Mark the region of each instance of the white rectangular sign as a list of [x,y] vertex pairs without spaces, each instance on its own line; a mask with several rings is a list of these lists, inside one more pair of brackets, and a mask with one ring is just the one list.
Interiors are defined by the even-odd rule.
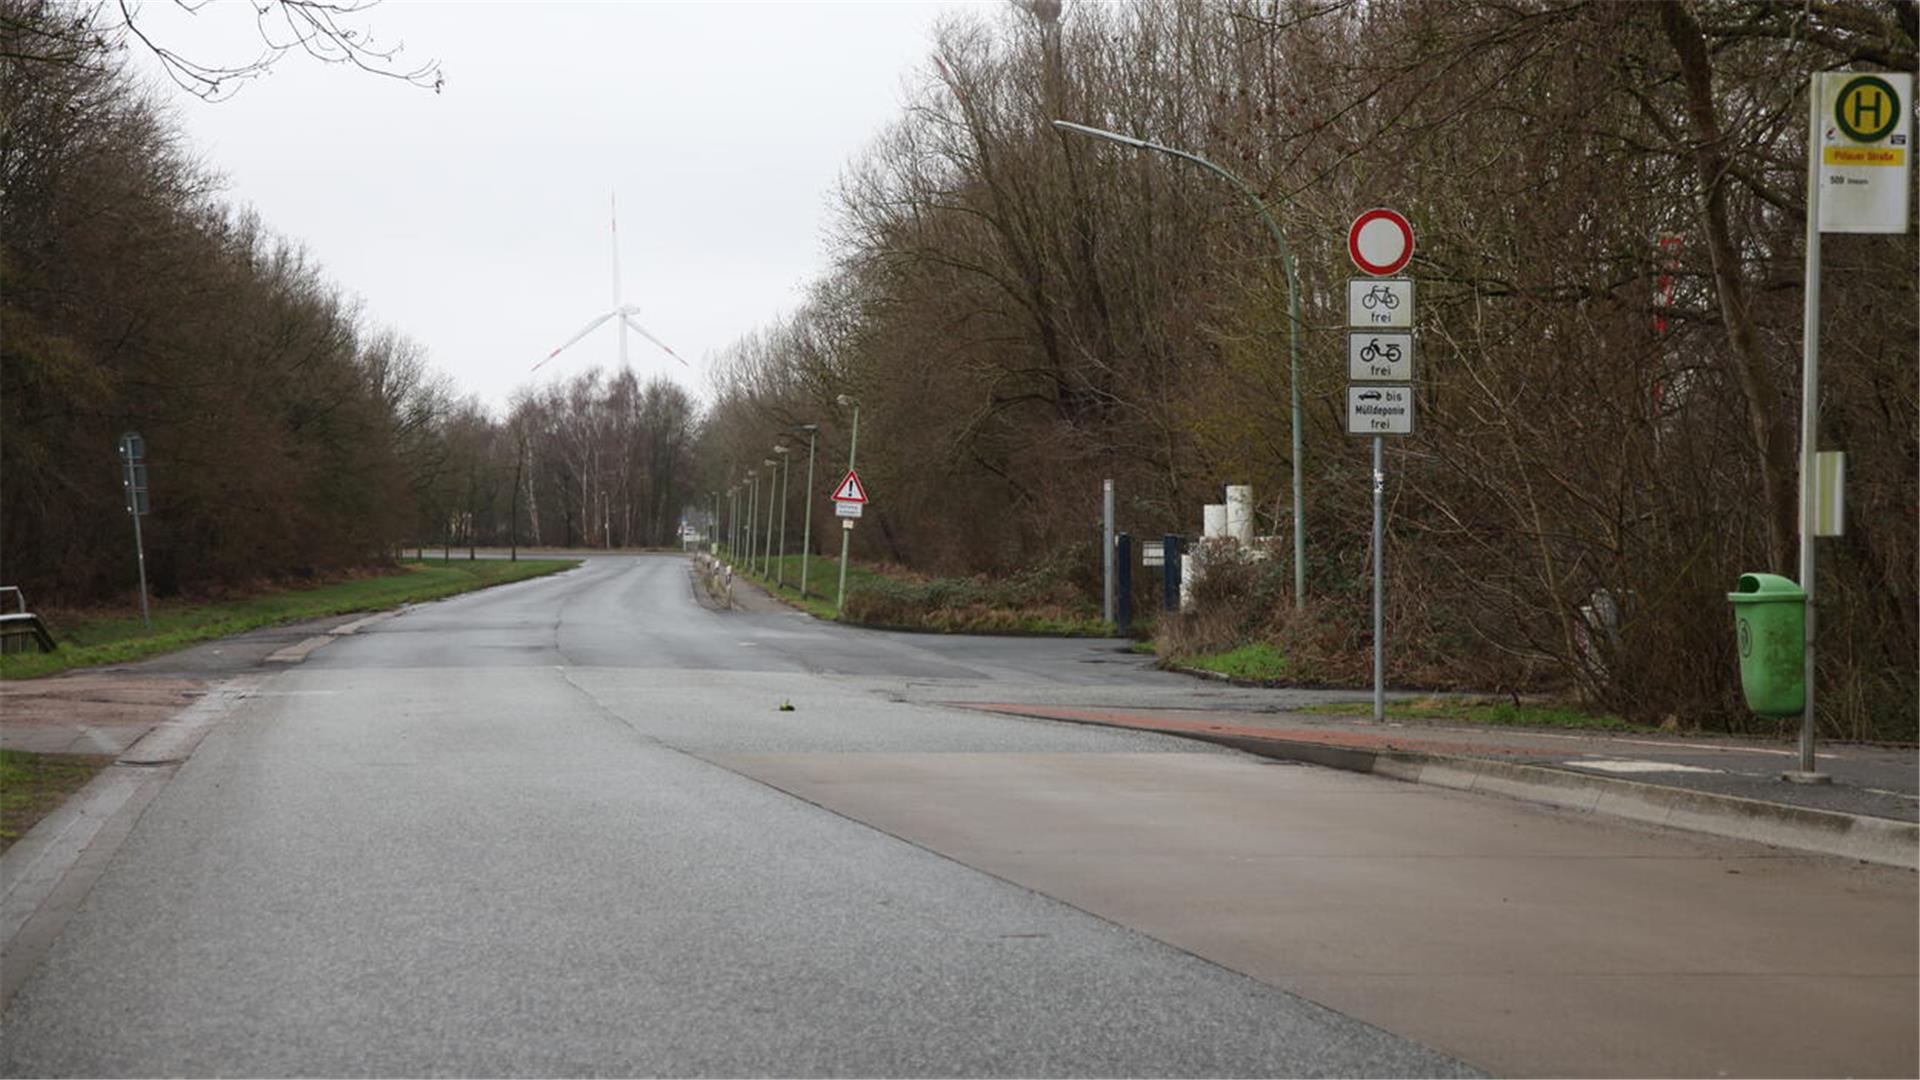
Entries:
[[1409,386],[1383,385],[1360,385],[1347,387],[1347,430],[1350,435],[1406,435],[1412,433],[1414,425],[1413,387]]
[[1348,285],[1348,326],[1355,328],[1409,329],[1413,326],[1413,280],[1401,278],[1350,278]]
[[1413,334],[1406,332],[1350,331],[1348,337],[1349,379],[1358,382],[1411,382],[1414,377],[1414,351]]
[[848,501],[835,501],[835,507],[836,515],[841,518],[859,518],[863,516],[864,503]]
[[1908,192],[1911,178],[1913,75],[1905,73],[1830,72],[1814,75],[1815,129],[1820,135],[1810,151],[1817,154],[1819,231],[1839,233],[1905,233],[1908,228]]

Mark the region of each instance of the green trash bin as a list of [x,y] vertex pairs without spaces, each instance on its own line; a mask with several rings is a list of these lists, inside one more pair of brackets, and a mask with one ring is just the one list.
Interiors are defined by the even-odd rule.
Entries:
[[1741,681],[1746,703],[1754,713],[1769,716],[1800,716],[1804,708],[1805,592],[1792,580],[1768,573],[1746,573],[1738,579],[1737,591],[1727,594],[1734,607]]

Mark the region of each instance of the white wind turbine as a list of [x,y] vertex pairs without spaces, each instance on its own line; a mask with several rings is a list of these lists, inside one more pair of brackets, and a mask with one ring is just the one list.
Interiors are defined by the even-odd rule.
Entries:
[[612,267],[612,310],[593,318],[574,335],[532,367],[537,370],[565,350],[611,319],[617,319],[620,332],[620,360],[623,368],[628,364],[628,342],[627,333],[630,329],[657,346],[685,366],[691,366],[667,345],[644,328],[632,317],[640,311],[639,305],[622,303],[617,225],[617,206],[614,197],[610,192],[610,218],[613,244]]

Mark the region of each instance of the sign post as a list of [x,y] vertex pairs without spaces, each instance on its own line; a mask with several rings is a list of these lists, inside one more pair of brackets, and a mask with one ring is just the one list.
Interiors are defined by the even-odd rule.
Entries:
[[1803,333],[1803,389],[1801,423],[1799,583],[1805,595],[1803,675],[1804,697],[1798,771],[1783,774],[1787,780],[1823,783],[1831,778],[1817,771],[1815,749],[1816,528],[1819,515],[1818,425],[1820,261],[1822,232],[1904,234],[1908,228],[1907,197],[1911,173],[1912,74],[1831,72],[1814,74],[1809,89],[1810,112]]
[[1411,279],[1391,278],[1409,265],[1414,249],[1414,231],[1405,216],[1391,209],[1377,208],[1359,215],[1349,228],[1348,251],[1354,264],[1372,279],[1350,278],[1348,290],[1348,358],[1347,429],[1350,434],[1372,436],[1372,489],[1374,718],[1379,723],[1385,720],[1384,685],[1385,662],[1384,601],[1384,435],[1411,435],[1414,428],[1414,338],[1412,334],[1415,285]]
[[144,546],[140,518],[149,513],[150,508],[147,481],[147,467],[144,462],[144,439],[136,432],[126,432],[119,439],[119,451],[124,470],[123,483],[126,509],[132,519],[136,544],[137,564],[143,625],[150,629],[150,621],[144,560]]
[[830,497],[835,505],[836,516],[842,519],[843,538],[838,593],[836,601],[836,616],[844,604],[850,535],[856,520],[862,516],[868,498],[863,485],[852,466]]

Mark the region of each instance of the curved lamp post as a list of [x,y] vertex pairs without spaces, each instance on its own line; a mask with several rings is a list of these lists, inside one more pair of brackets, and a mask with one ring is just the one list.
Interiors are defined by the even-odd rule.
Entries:
[[761,546],[761,572],[763,577],[772,575],[771,561],[774,530],[774,503],[777,478],[776,468],[777,462],[773,458],[763,459],[762,465],[767,469],[768,488],[765,521],[765,536]]
[[775,573],[777,586],[784,585],[784,560],[787,550],[785,534],[789,501],[789,478],[791,449],[783,444],[776,444],[773,449],[780,462],[780,475],[778,560]]
[[1056,119],[1051,122],[1055,128],[1117,143],[1136,149],[1159,152],[1191,162],[1219,176],[1234,186],[1251,202],[1271,233],[1280,251],[1287,282],[1289,299],[1291,372],[1291,428],[1295,586],[1296,608],[1304,607],[1306,589],[1305,574],[1302,413],[1300,391],[1299,330],[1301,322],[1297,270],[1291,250],[1271,213],[1252,187],[1230,171],[1193,153],[1113,132]]
[[757,520],[759,479],[756,471],[749,470],[745,477],[753,483],[748,501],[748,511],[743,542],[746,557],[745,568],[750,573],[753,567],[755,525]]
[[807,432],[809,441],[808,462],[805,486],[803,492],[805,506],[800,590],[803,598],[807,597],[808,579],[811,557],[811,511],[813,503],[814,463],[818,424],[806,423],[797,426],[796,430]]

